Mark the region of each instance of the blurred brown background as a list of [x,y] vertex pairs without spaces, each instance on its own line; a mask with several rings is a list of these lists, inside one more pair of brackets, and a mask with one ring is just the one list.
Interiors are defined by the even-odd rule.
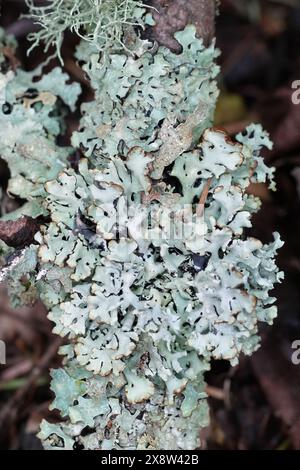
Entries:
[[[286,280],[276,288],[275,294],[278,298],[279,316],[273,327],[261,327],[262,347],[252,358],[242,357],[239,365],[233,368],[224,361],[215,362],[207,378],[211,409],[211,427],[202,434],[203,448],[216,449],[300,449],[300,365],[292,365],[292,342],[300,337],[300,105],[293,104],[291,98],[293,80],[300,80],[300,0],[222,0],[216,28],[217,45],[222,51],[220,62],[222,70],[219,80],[221,94],[216,115],[216,125],[223,127],[233,136],[251,122],[261,122],[270,133],[275,145],[273,151],[265,154],[266,161],[277,168],[277,193],[271,194],[265,185],[253,185],[249,190],[262,198],[263,208],[255,218],[250,234],[266,241],[271,240],[273,231],[278,230],[286,243],[279,256],[280,268],[285,271]],[[59,340],[51,334],[51,324],[46,318],[46,312],[40,303],[20,309],[10,308],[4,287],[0,288],[0,338],[8,345],[6,366],[0,366],[0,449],[37,449],[41,447],[35,435],[42,417],[56,418],[56,414],[48,411],[50,399],[48,368],[60,365],[56,352]],[[36,50],[28,57],[26,36],[35,26],[28,20],[18,21],[19,13],[27,11],[22,0],[1,0],[0,25],[19,39],[18,59],[26,69],[31,69],[44,59],[42,49]],[[72,58],[77,39],[67,34],[63,51],[66,70],[83,85],[83,100],[91,98],[92,94],[80,70]],[[0,162],[0,185],[5,189],[9,174],[4,164]],[[68,135],[78,125],[79,112],[68,117]],[[19,203],[6,198],[2,204],[2,211]]]

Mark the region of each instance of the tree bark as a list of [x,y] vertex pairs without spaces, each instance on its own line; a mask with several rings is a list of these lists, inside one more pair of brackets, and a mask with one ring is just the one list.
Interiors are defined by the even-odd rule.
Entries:
[[215,34],[215,26],[216,4],[216,0],[150,0],[148,3],[155,8],[153,15],[156,25],[147,29],[146,36],[159,44],[167,47],[174,52],[180,52],[181,48],[179,44],[174,38],[174,33],[183,29],[188,24],[195,24],[197,31],[197,36],[203,39],[205,45],[209,45]]
[[18,219],[10,221],[4,221],[0,220],[0,239],[4,241],[8,246],[17,248],[21,248],[26,246],[30,244],[33,240],[35,234],[39,229],[39,225],[36,220],[28,216],[23,216]]

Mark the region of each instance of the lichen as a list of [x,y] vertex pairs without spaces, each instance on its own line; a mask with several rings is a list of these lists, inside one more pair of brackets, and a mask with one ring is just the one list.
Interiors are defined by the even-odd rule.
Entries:
[[[7,132],[9,143],[1,142],[5,157],[12,171],[11,189],[19,177],[18,194],[41,207],[40,214],[48,215],[27,252],[36,254],[35,262],[17,263],[15,282],[25,270],[47,308],[56,333],[69,339],[60,351],[64,358],[64,367],[52,372],[52,388],[56,396],[51,407],[58,409],[66,420],[55,425],[42,421],[40,435],[46,449],[83,447],[87,449],[196,449],[199,445],[199,428],[208,425],[208,413],[204,377],[212,359],[225,359],[236,365],[240,353],[252,354],[259,346],[258,321],[271,323],[276,314],[275,299],[268,295],[274,284],[283,278],[273,258],[282,244],[277,233],[272,244],[264,245],[258,240],[246,237],[244,230],[251,226],[251,217],[259,208],[261,202],[246,191],[251,182],[268,182],[274,190],[273,171],[265,166],[259,154],[263,146],[270,147],[268,135],[258,126],[251,126],[233,141],[222,131],[212,128],[212,118],[218,92],[215,80],[218,70],[214,60],[218,54],[213,45],[206,49],[195,35],[195,27],[189,26],[176,36],[182,47],[182,54],[174,54],[162,47],[154,50],[149,42],[136,38],[130,52],[95,53],[94,45],[80,44],[77,54],[95,91],[94,101],[83,104],[79,130],[72,135],[72,145],[85,153],[76,170],[68,165],[66,156],[69,151],[58,146],[53,138],[60,130],[49,118],[49,104],[33,102],[30,108],[16,98],[13,102],[25,125],[29,122],[34,136],[44,141],[47,149],[40,154],[43,165],[48,158],[57,163],[42,172],[33,149],[26,154],[33,171],[24,174],[23,162],[24,154],[18,148],[27,143],[28,132]],[[65,85],[65,78],[57,69],[41,80],[38,92],[55,94],[53,86],[57,76],[63,81],[61,99],[72,108],[76,95],[73,85]],[[25,90],[23,75],[17,74],[5,83],[4,93],[14,97],[12,90]],[[13,125],[16,119],[13,114],[2,118],[5,125]]]
[[44,42],[46,53],[51,46],[55,46],[56,52],[62,63],[61,50],[64,34],[68,30],[72,31],[89,43],[98,50],[104,51],[112,47],[122,49],[127,47],[124,41],[124,28],[129,28],[135,26],[143,27],[142,17],[145,12],[143,3],[135,0],[50,0],[47,5],[41,5],[34,0],[26,0],[26,3],[29,8],[29,17],[33,18],[37,24],[41,27],[38,31],[28,36],[33,43],[30,49],[37,47],[42,42]]
[[[26,72],[20,69],[14,70],[10,68],[1,73],[0,84],[0,126],[1,156],[8,164],[11,177],[8,186],[8,193],[28,201],[21,210],[16,213],[17,218],[22,214],[36,217],[45,213],[42,203],[45,196],[44,184],[58,175],[67,165],[67,158],[71,152],[71,148],[58,146],[56,141],[63,128],[63,106],[67,106],[73,111],[80,92],[80,87],[78,83],[67,84],[69,77],[57,67],[47,74],[42,75],[43,67],[41,66],[31,72]],[[7,218],[13,219],[14,214],[9,214]]]

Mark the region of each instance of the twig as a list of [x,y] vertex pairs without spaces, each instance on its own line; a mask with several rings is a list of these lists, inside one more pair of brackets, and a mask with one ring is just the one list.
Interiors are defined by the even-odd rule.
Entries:
[[36,383],[42,372],[49,367],[49,364],[54,356],[56,355],[58,349],[63,342],[63,340],[61,337],[57,337],[51,343],[45,353],[42,357],[38,363],[32,370],[25,384],[19,389],[16,392],[8,401],[1,411],[0,416],[0,429],[7,428],[7,423],[14,420],[18,412],[20,407],[24,404],[24,400],[27,394],[30,390]]
[[14,380],[20,378],[18,377],[23,376],[28,373],[32,368],[32,361],[28,359],[22,361],[17,363],[6,369],[3,372],[0,376],[0,390],[4,388],[6,384],[6,383]]
[[210,187],[212,182],[212,178],[209,178],[206,182],[203,190],[199,199],[199,201],[196,212],[198,216],[202,216],[204,211],[204,206],[207,199]]
[[15,71],[20,64],[19,60],[16,57],[14,53],[13,49],[8,46],[4,46],[2,50],[3,55],[8,59],[10,63],[13,70]]
[[207,385],[205,388],[205,392],[206,392],[208,396],[218,400],[224,401],[225,399],[225,394],[224,390],[219,388]]

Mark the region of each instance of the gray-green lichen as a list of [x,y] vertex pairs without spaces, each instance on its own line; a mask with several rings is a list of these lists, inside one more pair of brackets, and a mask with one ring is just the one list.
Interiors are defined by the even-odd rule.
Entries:
[[[64,75],[56,69],[36,83],[38,99],[29,105],[24,99],[27,83],[34,75],[1,73],[2,95],[17,110],[0,118],[7,127],[17,125],[18,132],[6,132],[8,143],[1,142],[1,150],[12,171],[11,193],[22,196],[47,217],[31,245],[14,264],[15,282],[27,273],[29,289],[34,287],[49,310],[49,318],[55,323],[54,332],[69,339],[60,352],[65,356],[63,368],[52,371],[52,387],[55,397],[52,407],[58,409],[65,420],[58,424],[42,423],[39,435],[46,448],[125,449],[196,449],[199,445],[199,428],[208,425],[208,411],[203,374],[210,368],[210,359],[225,359],[236,365],[240,353],[250,354],[258,348],[257,322],[271,323],[276,315],[275,300],[268,293],[282,277],[273,259],[282,244],[277,233],[269,246],[244,235],[245,228],[251,227],[251,217],[260,207],[259,199],[247,193],[250,182],[268,182],[274,187],[272,169],[267,168],[259,154],[262,146],[271,147],[269,138],[259,125],[251,126],[233,141],[222,131],[210,127],[218,93],[215,80],[218,70],[214,46],[205,49],[201,40],[195,38],[195,27],[189,26],[175,37],[182,45],[182,53],[177,55],[164,48],[153,49],[149,42],[136,39],[129,52],[100,54],[84,42],[80,46],[77,55],[95,91],[95,100],[82,106],[82,117],[79,130],[73,134],[72,145],[85,153],[76,170],[67,165],[67,150],[57,146],[55,137],[59,132],[59,113],[55,123],[49,115],[49,104],[41,99],[40,93],[50,94],[53,107],[57,97],[53,85],[62,82],[60,99],[70,107],[74,106],[77,91],[74,85],[66,85]],[[27,144],[28,134],[20,131],[28,124],[32,136],[43,141],[39,155],[44,163],[50,159],[54,164],[42,171],[34,149],[27,149],[26,157],[20,147]],[[29,159],[31,172],[24,171],[23,158]],[[17,192],[13,183],[18,177]]]
[[[0,76],[0,126],[1,158],[8,163],[11,176],[8,187],[8,193],[28,201],[16,215],[25,214],[35,217],[46,212],[41,204],[45,195],[44,185],[48,180],[56,177],[66,166],[68,156],[71,152],[70,148],[57,146],[56,141],[63,128],[63,105],[67,106],[73,111],[80,92],[80,87],[78,83],[67,84],[69,77],[57,67],[47,74],[42,75],[43,67],[41,66],[31,72],[25,72],[18,68],[15,72],[10,68]],[[13,54],[15,44],[11,43],[11,50]],[[9,214],[7,218],[13,218],[13,214]],[[5,61],[2,66],[5,68]]]
[[37,32],[31,34],[29,37],[33,43],[31,49],[37,46],[44,41],[46,52],[50,46],[55,46],[58,56],[62,62],[61,50],[64,34],[68,30],[73,32],[89,43],[98,50],[104,51],[110,48],[126,49],[126,42],[124,39],[124,28],[128,30],[134,26],[138,26],[143,27],[142,17],[145,15],[145,11],[143,3],[135,0],[50,0],[46,5],[42,5],[38,2],[34,0],[25,0],[30,12],[29,16],[41,27]]

